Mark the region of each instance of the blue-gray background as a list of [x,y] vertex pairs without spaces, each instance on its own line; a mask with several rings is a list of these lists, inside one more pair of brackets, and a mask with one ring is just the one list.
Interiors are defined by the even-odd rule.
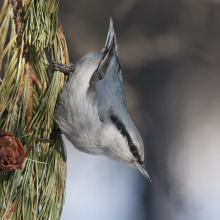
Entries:
[[99,51],[104,45],[108,28],[110,15],[114,19],[118,42],[119,54],[127,97],[129,111],[143,138],[145,145],[146,165],[153,181],[149,183],[138,171],[123,164],[100,157],[83,154],[67,143],[68,168],[66,198],[62,220],[148,220],[220,220],[220,214],[220,0],[114,0],[110,1],[106,0],[62,0],[60,4],[60,16],[67,42],[71,63],[75,62],[90,50]]
[[66,141],[68,169],[66,195],[66,200],[61,220],[220,220],[220,214],[220,0],[89,0],[61,0],[59,14],[67,41],[71,62],[74,63],[90,50],[99,51],[104,45],[107,33],[110,16],[114,19],[118,41],[119,57],[121,63],[128,104],[129,111],[143,138],[145,145],[145,162],[154,183],[149,183],[138,171],[123,164],[100,157],[84,154],[78,151]]
[[146,165],[154,183],[149,183],[138,171],[123,164],[111,161],[104,157],[97,157],[83,154],[67,143],[68,169],[66,199],[62,220],[134,220],[220,220],[220,214],[220,0],[114,0],[110,1],[106,0],[62,0],[60,4],[60,16],[68,46],[71,62],[75,62],[90,50],[100,50],[104,45],[108,28],[110,15],[114,19],[118,42],[119,54],[127,97],[129,111],[143,138],[145,145]]

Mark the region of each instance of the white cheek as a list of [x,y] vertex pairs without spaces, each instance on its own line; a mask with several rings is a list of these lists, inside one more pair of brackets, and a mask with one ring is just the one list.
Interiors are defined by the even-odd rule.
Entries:
[[102,146],[106,146],[109,150],[106,156],[113,158],[121,158],[117,160],[120,160],[124,162],[129,163],[133,160],[133,157],[129,149],[127,139],[121,135],[121,134],[118,130],[114,125],[108,125],[104,127],[103,132]]

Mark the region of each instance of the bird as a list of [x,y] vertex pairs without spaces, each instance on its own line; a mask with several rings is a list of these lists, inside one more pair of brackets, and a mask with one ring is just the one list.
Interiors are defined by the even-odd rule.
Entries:
[[103,155],[111,159],[122,162],[139,169],[142,174],[151,182],[151,179],[144,164],[144,145],[141,137],[128,112],[125,92],[123,82],[121,68],[118,57],[118,49],[116,35],[112,18],[110,18],[110,23],[105,46],[100,52],[89,52],[74,65],[69,66],[53,61],[54,68],[69,75],[68,79],[63,88],[55,112],[55,119],[62,133],[74,146],[77,150],[94,155]]

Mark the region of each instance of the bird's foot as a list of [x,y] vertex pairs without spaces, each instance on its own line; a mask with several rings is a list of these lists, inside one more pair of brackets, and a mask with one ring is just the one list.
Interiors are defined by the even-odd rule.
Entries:
[[60,137],[62,133],[60,129],[56,129],[58,130],[51,132],[50,137],[48,138],[38,138],[35,140],[42,142],[50,142],[54,139]]
[[62,72],[66,75],[68,75],[75,70],[75,68],[74,64],[70,64],[70,66],[67,66],[61,63],[54,61],[52,61],[52,65],[55,70]]

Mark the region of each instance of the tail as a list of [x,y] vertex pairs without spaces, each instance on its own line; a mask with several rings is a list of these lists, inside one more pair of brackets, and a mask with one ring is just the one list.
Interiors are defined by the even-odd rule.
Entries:
[[113,49],[116,53],[117,51],[117,41],[114,27],[114,23],[112,18],[110,18],[110,23],[107,37],[104,50],[111,50]]
[[97,68],[92,75],[89,82],[89,87],[87,93],[88,95],[91,91],[95,92],[95,87],[96,83],[103,79],[109,66],[111,61],[113,57],[116,59],[118,65],[117,66],[117,71],[119,67],[120,69],[120,65],[118,61],[117,54],[117,43],[116,36],[113,24],[113,21],[111,17],[110,19],[110,23],[107,37],[106,41],[105,46],[102,50],[103,56],[100,61]]

